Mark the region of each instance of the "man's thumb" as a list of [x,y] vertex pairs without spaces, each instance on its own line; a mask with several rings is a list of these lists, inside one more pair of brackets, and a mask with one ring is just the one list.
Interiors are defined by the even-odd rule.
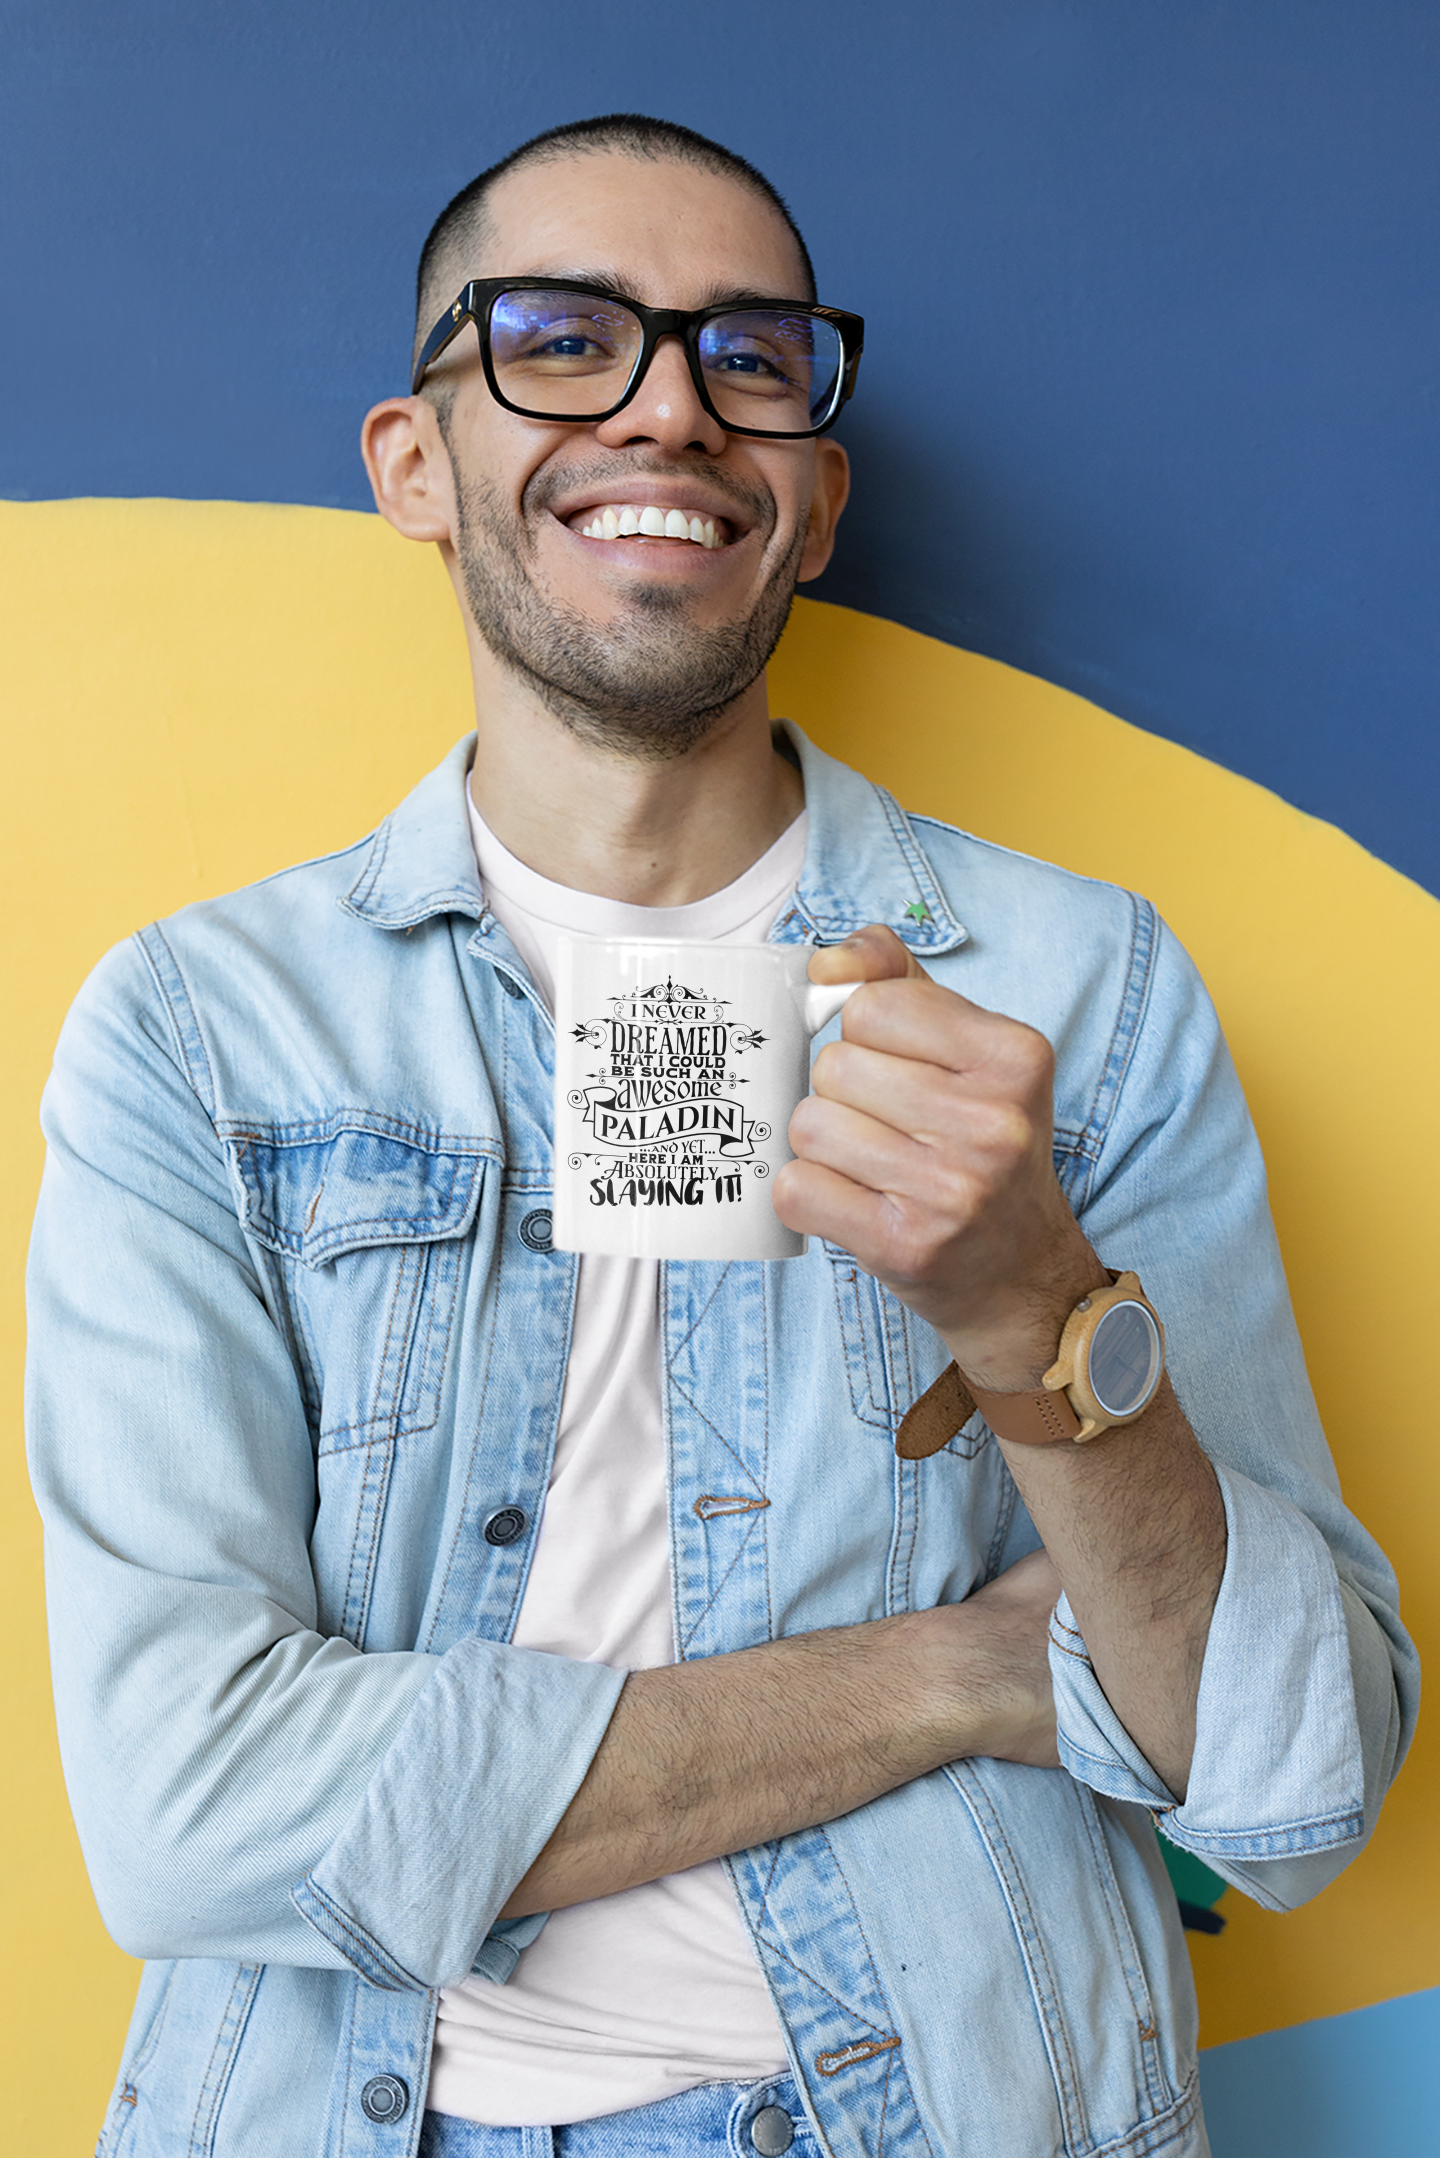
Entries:
[[841,942],[819,948],[811,957],[808,972],[812,982],[827,984],[907,978],[928,979],[922,966],[894,932],[885,925],[872,923],[852,933]]

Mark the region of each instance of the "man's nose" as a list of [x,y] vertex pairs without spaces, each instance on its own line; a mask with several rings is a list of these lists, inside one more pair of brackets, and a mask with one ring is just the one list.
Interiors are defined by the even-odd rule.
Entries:
[[617,413],[596,427],[597,439],[607,447],[620,448],[640,442],[651,441],[671,453],[694,447],[716,456],[725,448],[726,432],[705,409],[696,392],[682,340],[674,334],[661,337],[634,397]]

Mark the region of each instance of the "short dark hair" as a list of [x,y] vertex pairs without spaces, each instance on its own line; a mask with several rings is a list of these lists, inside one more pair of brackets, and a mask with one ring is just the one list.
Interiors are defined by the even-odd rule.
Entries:
[[437,289],[438,268],[452,241],[464,234],[473,243],[484,231],[486,198],[497,181],[521,165],[554,161],[569,155],[613,151],[652,161],[675,159],[740,182],[776,212],[796,242],[806,289],[800,294],[775,296],[815,301],[817,290],[809,251],[789,207],[773,184],[747,159],[682,124],[633,113],[617,113],[559,125],[533,137],[477,176],[455,195],[435,221],[422,248],[417,273],[415,351],[431,329],[433,316],[455,295]]

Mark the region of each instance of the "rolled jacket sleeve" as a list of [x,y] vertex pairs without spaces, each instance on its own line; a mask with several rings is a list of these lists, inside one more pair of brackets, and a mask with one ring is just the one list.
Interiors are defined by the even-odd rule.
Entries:
[[467,1637],[442,1654],[365,1652],[322,1628],[308,1542],[318,1513],[314,1445],[294,1361],[241,1231],[214,1127],[181,1066],[173,1031],[145,964],[132,944],[102,963],[68,1019],[42,1113],[50,1150],[31,1256],[28,1408],[33,1477],[46,1528],[48,1591],[61,1749],[72,1803],[101,1913],[119,1945],[138,1956],[230,1958],[355,1969],[378,1986],[430,1987],[471,1969],[507,1896],[537,1855],[585,1774],[624,1681],[621,1672]]
[[1328,1884],[1368,1833],[1394,1766],[1399,1719],[1383,1649],[1377,1666],[1373,1623],[1352,1592],[1349,1609],[1331,1556],[1316,1528],[1293,1508],[1240,1475],[1218,1470],[1229,1535],[1226,1564],[1210,1627],[1198,1698],[1196,1740],[1186,1801],[1179,1805],[1131,1740],[1103,1693],[1065,1598],[1052,1619],[1050,1646],[1062,1757],[1074,1776],[1107,1796],[1144,1805],[1162,1817],[1165,1835],[1272,1909],[1287,1909]]
[[1181,1405],[1217,1473],[1227,1516],[1227,1556],[1203,1659],[1194,1756],[1183,1804],[1165,1787],[1113,1711],[1097,1679],[1068,1602],[1062,1598],[1051,1621],[1050,1652],[1062,1759],[1075,1777],[1106,1796],[1150,1807],[1169,1838],[1270,1908],[1288,1908],[1320,1890],[1353,1856],[1371,1830],[1412,1728],[1419,1689],[1415,1653],[1399,1621],[1396,1581],[1382,1553],[1344,1506],[1313,1400],[1270,1218],[1261,1153],[1210,1002],[1182,950],[1163,931],[1137,1041],[1079,1218],[1106,1264],[1135,1267],[1166,1325],[1167,1357]]

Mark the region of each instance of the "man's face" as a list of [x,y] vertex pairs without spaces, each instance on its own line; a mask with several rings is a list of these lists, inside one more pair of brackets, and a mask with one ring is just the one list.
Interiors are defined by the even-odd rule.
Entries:
[[[783,627],[797,577],[823,568],[844,484],[844,456],[830,441],[771,442],[727,435],[698,402],[679,340],[663,340],[635,397],[617,416],[597,424],[527,420],[503,410],[487,392],[473,332],[464,334],[436,371],[454,397],[444,428],[455,482],[455,553],[474,621],[492,652],[576,730],[629,754],[666,757],[687,750],[760,674]],[[455,276],[524,275],[611,282],[645,304],[691,309],[732,294],[795,298],[804,290],[793,240],[774,210],[737,183],[676,161],[650,162],[606,152],[519,169],[494,188],[484,254]],[[617,530],[646,510],[679,511],[703,538],[654,537]]]

